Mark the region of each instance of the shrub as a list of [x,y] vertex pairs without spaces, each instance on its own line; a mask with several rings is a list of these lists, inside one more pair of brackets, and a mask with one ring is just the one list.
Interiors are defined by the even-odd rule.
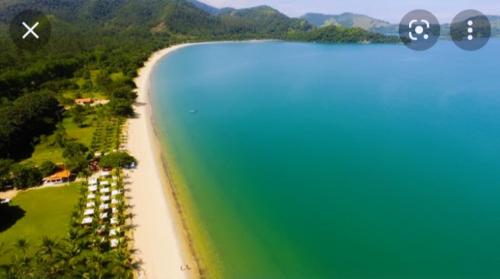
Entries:
[[26,188],[36,186],[41,184],[42,180],[42,175],[41,171],[37,168],[33,166],[29,165],[17,164],[12,167],[13,185],[18,188]]
[[66,165],[71,171],[78,172],[86,169],[87,163],[87,156],[88,148],[84,145],[80,143],[75,143],[74,142],[66,144],[65,148],[63,152],[63,156],[65,160]]
[[57,166],[51,161],[44,161],[39,167],[41,173],[43,177],[45,177],[51,175],[57,168]]
[[100,166],[104,168],[111,168],[126,167],[133,163],[137,162],[135,158],[132,156],[125,152],[116,152],[105,155],[101,158],[100,162]]

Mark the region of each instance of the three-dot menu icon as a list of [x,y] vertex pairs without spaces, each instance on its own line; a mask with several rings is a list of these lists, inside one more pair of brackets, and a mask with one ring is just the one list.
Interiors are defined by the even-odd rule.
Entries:
[[451,37],[455,44],[459,47],[465,50],[477,50],[485,46],[489,40],[491,33],[491,26],[487,16],[476,10],[467,10],[458,14],[454,19],[450,27]]
[[470,41],[474,39],[473,32],[474,32],[473,25],[474,24],[473,20],[468,20],[467,25],[469,26],[467,30],[468,30],[468,34],[469,34],[467,38]]

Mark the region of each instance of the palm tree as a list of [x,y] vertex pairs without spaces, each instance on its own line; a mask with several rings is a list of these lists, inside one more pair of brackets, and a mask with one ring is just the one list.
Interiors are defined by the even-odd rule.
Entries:
[[41,254],[41,255],[46,257],[51,260],[56,252],[57,247],[56,246],[56,242],[48,237],[46,236],[45,235],[42,239],[42,243],[41,248],[39,251]]
[[0,242],[0,255],[4,254],[5,251],[7,246],[4,242]]
[[28,258],[26,254],[27,249],[28,250],[29,246],[28,242],[24,239],[18,239],[15,244],[15,247],[23,253],[23,256],[20,260],[16,252],[15,258],[14,256],[13,264],[9,266],[7,276],[10,278],[25,278],[27,274],[31,272],[30,260]]
[[26,259],[26,252],[29,247],[29,245],[26,239],[20,238],[22,239],[18,239],[15,245],[16,247],[17,248],[22,251],[24,259]]
[[88,268],[88,272],[90,273],[90,278],[104,278],[105,273],[104,266],[104,260],[100,252],[96,251],[92,251],[87,257],[85,262]]
[[127,256],[122,253],[118,252],[119,253],[113,253],[113,255],[111,259],[110,268],[110,272],[118,278],[131,278],[133,273],[133,267],[130,260]]

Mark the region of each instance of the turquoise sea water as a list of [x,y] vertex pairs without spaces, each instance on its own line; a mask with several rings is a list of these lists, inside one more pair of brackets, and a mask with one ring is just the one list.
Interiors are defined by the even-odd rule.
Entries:
[[440,42],[430,51],[415,52],[398,45],[329,45],[275,42],[259,43],[230,43],[195,46],[179,50],[159,63],[153,74],[154,117],[177,167],[184,178],[203,228],[218,256],[223,278],[426,278],[500,278],[500,41],[492,41],[486,48],[475,52],[464,52],[448,42]]

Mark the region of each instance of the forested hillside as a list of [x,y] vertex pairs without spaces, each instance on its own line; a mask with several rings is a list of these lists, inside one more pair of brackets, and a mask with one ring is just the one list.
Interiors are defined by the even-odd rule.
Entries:
[[[0,107],[5,114],[12,114],[15,100],[26,94],[41,92],[58,100],[61,105],[68,102],[63,93],[72,90],[82,91],[96,89],[102,90],[108,98],[113,98],[112,91],[117,88],[126,88],[132,95],[133,85],[132,80],[144,60],[155,50],[170,44],[186,41],[242,39],[281,39],[326,42],[393,42],[394,40],[358,29],[330,28],[316,28],[303,19],[292,19],[270,7],[264,6],[246,9],[216,9],[197,1],[177,0],[111,0],[107,1],[95,0],[3,0],[0,4]],[[28,8],[42,11],[49,17],[52,25],[52,35],[49,44],[36,52],[29,52],[16,49],[7,34],[8,24],[16,14]],[[30,129],[31,122],[23,118],[23,112],[18,112],[19,124],[4,118],[0,120],[2,146],[12,146],[17,143],[10,142],[15,136],[14,130],[33,131],[23,136],[23,147],[28,142],[35,143],[38,137],[51,129]],[[90,76],[98,70],[103,77],[120,73],[124,76],[120,81],[107,82],[103,85],[93,83],[89,88]],[[24,155],[16,151],[24,148],[15,148],[7,153],[5,148],[0,148],[0,158],[18,158]],[[130,106],[132,101],[126,100]]]
[[347,28],[340,26],[332,25],[314,29],[308,32],[292,31],[288,33],[286,38],[290,40],[312,42],[316,42],[327,43],[331,42],[344,43],[399,43],[399,37],[388,37],[378,33],[374,33],[366,31],[360,28]]

